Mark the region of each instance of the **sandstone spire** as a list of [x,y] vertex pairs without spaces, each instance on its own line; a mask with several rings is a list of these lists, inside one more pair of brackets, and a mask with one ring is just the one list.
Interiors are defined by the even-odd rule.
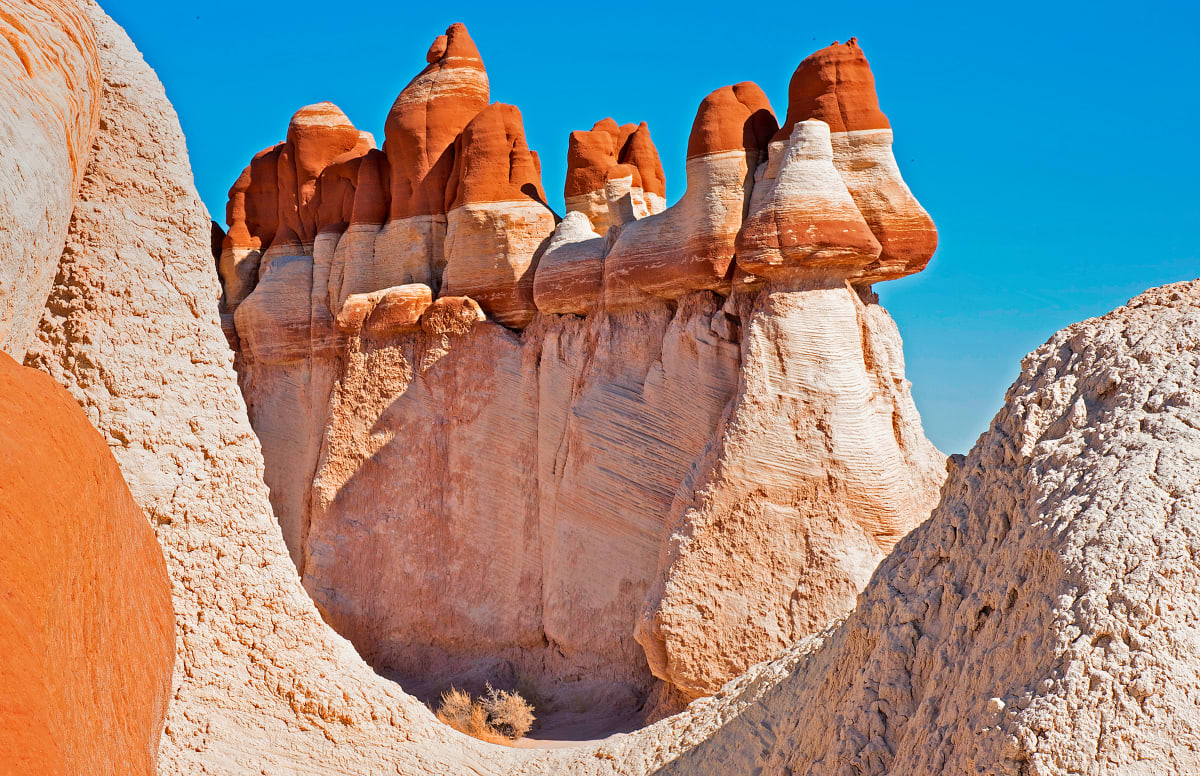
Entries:
[[399,94],[387,116],[384,147],[391,167],[391,219],[445,213],[444,196],[453,165],[452,147],[456,138],[471,119],[488,105],[489,91],[488,78],[480,55],[465,26],[457,23],[435,39],[426,56],[428,64]]
[[329,101],[300,108],[290,121],[286,141],[280,151],[278,164],[279,188],[279,223],[281,232],[276,234],[276,239],[286,244],[310,245],[318,233],[316,198],[318,177],[329,164],[342,155],[356,148],[361,140],[360,134],[342,111]]
[[753,171],[766,152],[767,143],[777,126],[767,98],[756,84],[746,82],[713,91],[700,104],[689,139],[686,169],[688,188],[680,201],[661,213],[625,224],[606,257],[604,285],[605,305],[616,308],[637,304],[648,295],[672,298],[693,290],[727,288],[735,238],[745,213]]

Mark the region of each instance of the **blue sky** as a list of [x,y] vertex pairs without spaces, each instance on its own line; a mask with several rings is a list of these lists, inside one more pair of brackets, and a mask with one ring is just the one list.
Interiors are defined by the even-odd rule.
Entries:
[[610,115],[620,122],[647,121],[662,158],[670,202],[681,196],[687,134],[699,100],[718,86],[752,79],[766,91],[780,117],[786,110],[786,83],[801,58],[833,41],[858,36],[875,72],[881,103],[896,132],[896,153],[906,180],[940,227],[940,248],[925,273],[875,287],[904,335],[908,375],[929,437],[947,453],[967,451],[998,409],[1024,355],[1066,324],[1106,312],[1147,287],[1200,276],[1200,156],[1196,136],[1200,118],[1200,4],[1192,2],[1007,3],[1003,4],[890,2],[622,5],[569,2],[540,6],[487,2],[407,3],[239,2],[175,3],[101,0],[157,70],[182,119],[200,193],[218,220],[223,220],[226,191],[253,153],[283,138],[290,115],[302,105],[330,99],[381,142],[385,115],[398,91],[421,69],[430,41],[454,20],[466,23],[489,70],[493,100],[520,106],[530,145],[542,156],[544,188],[560,213],[568,133]]

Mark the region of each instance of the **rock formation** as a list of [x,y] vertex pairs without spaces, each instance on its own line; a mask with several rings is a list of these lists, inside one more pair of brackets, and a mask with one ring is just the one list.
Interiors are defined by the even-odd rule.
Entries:
[[665,180],[660,161],[645,122],[620,126],[610,117],[596,123],[590,131],[575,131],[570,134],[568,148],[568,167],[564,193],[567,213],[579,211],[586,216],[597,234],[604,235],[610,225],[619,225],[633,219],[660,212],[665,209]]
[[[160,765],[169,774],[317,773],[672,774],[1194,773],[1200,766],[1200,666],[1195,629],[1198,526],[1200,282],[1155,289],[1109,315],[1067,328],[1028,358],[1004,408],[967,458],[953,460],[939,506],[879,564],[853,612],[672,716],[637,732],[570,749],[522,751],[485,745],[442,727],[428,710],[375,673],[322,620],[298,579],[267,499],[261,460],[221,330],[208,220],[192,185],[182,135],[160,85],[120,29],[89,1],[104,80],[101,125],[59,272],[30,361],[66,386],[110,447],[164,549],[174,596],[179,653]],[[595,574],[642,540],[618,522],[626,501],[669,502],[675,538],[663,545],[655,595],[638,631],[652,662],[655,643],[668,645],[667,667],[687,689],[694,678],[691,647],[670,644],[694,624],[673,587],[712,578],[718,637],[732,632],[719,592],[737,563],[784,579],[800,545],[824,575],[823,550],[838,545],[841,587],[805,575],[797,600],[854,586],[871,550],[894,542],[899,531],[883,479],[866,477],[860,444],[878,465],[929,448],[906,419],[897,338],[867,290],[790,278],[751,281],[725,299],[706,291],[625,310],[536,317],[520,336],[490,320],[472,299],[440,295],[411,323],[434,289],[404,282],[362,292],[347,312],[364,308],[363,326],[345,326],[345,372],[331,396],[353,422],[336,428],[405,461],[430,441],[446,467],[465,466],[478,441],[507,445],[479,464],[478,485],[434,495],[475,507],[501,479],[499,457],[517,455],[527,360],[536,360],[537,420],[569,427],[564,435],[540,435],[536,476],[556,485],[536,492],[537,503],[586,503],[578,483],[596,482],[586,506],[607,508],[602,521],[540,511],[519,538],[493,519],[432,528],[451,531],[493,530],[460,548],[446,579],[470,593],[482,548],[509,555],[532,535],[554,537],[560,580],[545,586],[575,600],[569,564],[591,565],[591,580],[628,598],[628,582]],[[97,465],[95,484],[120,505],[122,489],[97,444],[90,459],[45,446],[21,453],[53,459],[0,480],[39,507],[64,497],[23,476]],[[404,403],[442,411],[437,436],[392,434],[353,405],[387,409],[401,383]],[[665,483],[688,451],[663,455],[678,437],[661,433],[662,421],[676,422],[697,456],[677,486],[635,491],[608,467],[624,455]],[[336,503],[356,498],[336,477],[381,479],[386,458],[355,462],[343,454],[313,492]],[[535,559],[487,569],[509,603],[533,594],[523,575],[541,562]],[[846,512],[823,515],[823,535],[808,513],[822,465]],[[31,418],[58,406],[63,416],[38,426],[83,432],[48,389],[27,401]],[[761,533],[759,514],[782,515],[804,544]],[[78,724],[55,719],[58,745],[101,718],[78,717]],[[900,415],[893,439],[881,445],[878,421],[892,403]],[[358,555],[359,576],[410,571]],[[64,501],[51,518],[105,503],[99,498]],[[592,396],[543,412],[544,394]],[[824,415],[793,414],[809,391]],[[808,458],[811,438],[828,445],[827,462]],[[771,614],[771,601],[748,598],[746,611]],[[94,715],[92,705],[68,700],[64,713]],[[835,355],[839,370],[824,377],[815,364]],[[492,607],[514,630],[524,614]],[[371,616],[371,600],[339,602]],[[120,750],[127,766],[140,756],[133,744]],[[605,422],[633,408],[629,425]],[[721,407],[716,427],[698,416]],[[503,469],[529,479],[527,466]],[[116,541],[103,531],[90,544]]]
[[63,776],[80,773],[153,776],[170,690],[175,651],[170,592],[163,555],[147,521],[130,494],[112,454],[70,395],[45,374],[22,367],[0,352],[0,539],[5,549],[0,555],[0,762],[0,773]]
[[0,133],[10,150],[0,155],[0,267],[0,349],[20,360],[32,336],[51,286],[73,205],[73,198],[87,158],[98,118],[99,71],[93,29],[73,0],[1,0],[0,9],[0,91]]
[[[716,89],[699,106],[688,145],[686,194],[665,209],[662,167],[646,126],[606,120],[569,138],[566,218],[556,225],[516,107],[486,102],[486,74],[464,27],[456,25],[430,49],[430,66],[404,90],[389,116],[385,154],[370,150],[333,106],[302,109],[282,145],[255,158],[230,193],[231,239],[264,252],[254,272],[221,267],[243,393],[264,452],[271,499],[293,559],[324,616],[379,670],[427,697],[454,683],[502,681],[534,687],[551,709],[580,706],[661,714],[704,694],[848,610],[877,562],[933,505],[945,465],[925,438],[904,379],[898,334],[861,277],[881,248],[836,167],[827,123],[803,120],[785,142],[771,143],[778,126],[765,94],[751,82]],[[304,159],[324,159],[325,168],[287,162],[298,150],[297,125],[327,127]],[[380,232],[383,168],[391,169],[389,221],[409,231]],[[275,190],[279,226],[251,213],[251,204]]]
[[856,281],[875,282],[909,275],[924,269],[936,249],[937,235],[934,224],[903,181],[891,149],[893,136],[888,120],[879,107],[873,76],[858,42],[853,37],[845,44],[835,43],[805,59],[796,70],[789,85],[789,107],[785,121],[770,145],[788,142],[797,123],[813,119],[825,122],[830,128],[834,162],[846,186],[881,247],[878,259],[856,273]]
[[554,228],[554,216],[546,205],[537,156],[527,148],[519,109],[509,105],[493,104],[476,115],[466,126],[454,144],[455,165],[447,189],[447,229],[444,250],[445,264],[440,285],[446,295],[466,295],[476,299],[484,310],[500,323],[522,329],[534,317],[533,282],[537,253]]

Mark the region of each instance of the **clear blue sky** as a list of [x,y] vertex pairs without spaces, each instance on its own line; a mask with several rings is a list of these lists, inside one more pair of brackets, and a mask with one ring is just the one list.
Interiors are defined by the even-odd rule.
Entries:
[[904,176],[939,226],[941,244],[931,266],[919,276],[876,286],[905,339],[908,374],[929,437],[946,452],[966,452],[999,408],[1023,356],[1064,325],[1105,312],[1149,286],[1200,276],[1200,153],[1200,11],[1196,2],[1012,2],[988,5],[962,2],[678,3],[671,7],[562,1],[542,7],[490,2],[380,3],[101,0],[156,68],[182,119],[201,196],[222,222],[226,191],[254,152],[282,139],[291,113],[302,105],[330,99],[381,142],[383,121],[395,95],[421,68],[430,41],[454,20],[466,23],[489,70],[493,100],[520,106],[531,147],[540,152],[546,191],[560,212],[568,134],[610,114],[620,122],[647,120],[665,166],[670,202],[682,194],[686,140],[698,101],[718,86],[745,80],[758,82],[782,117],[788,80],[797,63],[816,48],[857,35],[875,71],[881,102],[896,131],[896,151]]

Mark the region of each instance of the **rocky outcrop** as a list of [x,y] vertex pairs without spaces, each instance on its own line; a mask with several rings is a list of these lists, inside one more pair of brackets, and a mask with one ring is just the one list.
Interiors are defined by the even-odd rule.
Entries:
[[607,308],[618,309],[641,304],[647,297],[676,298],[688,292],[700,290],[728,290],[736,236],[746,213],[753,173],[777,124],[768,100],[757,85],[747,82],[716,90],[701,102],[689,137],[686,171],[688,187],[680,201],[659,214],[625,224],[605,256],[604,301]]
[[681,486],[671,507],[661,564],[635,632],[654,674],[687,699],[711,694],[751,665],[822,629],[835,613],[849,611],[879,561],[913,525],[913,515],[924,516],[934,507],[945,460],[922,436],[919,416],[905,385],[901,342],[894,324],[873,298],[861,299],[843,284],[824,282],[804,286],[768,285],[745,312],[738,390],[688,490]]
[[386,286],[416,282],[438,287],[444,260],[448,205],[447,192],[455,165],[456,140],[471,120],[489,105],[489,82],[479,53],[463,24],[454,24],[433,42],[427,54],[428,66],[403,89],[390,110],[386,123],[384,148],[391,172],[389,220],[378,236],[374,262],[386,266]]
[[[375,667],[413,691],[433,695],[453,683],[499,681],[535,688],[547,709],[580,707],[661,714],[703,694],[849,610],[875,564],[932,506],[945,466],[925,437],[905,382],[898,333],[860,277],[881,249],[835,165],[828,124],[804,120],[785,142],[771,144],[778,127],[765,94],[751,82],[717,89],[700,104],[689,139],[686,194],[664,210],[662,169],[646,126],[605,120],[569,139],[566,218],[557,224],[545,201],[537,155],[527,147],[519,110],[503,103],[480,108],[487,77],[464,28],[455,25],[392,110],[384,156],[355,143],[357,132],[331,105],[317,111],[329,133],[325,169],[294,175],[257,175],[258,156],[230,193],[234,216],[276,180],[280,219],[295,208],[304,234],[296,241],[261,223],[272,242],[249,277],[223,271],[226,309],[232,308],[241,384],[264,455],[272,502],[296,566],[323,614]],[[445,217],[444,240],[375,235],[383,210],[363,203],[378,203],[382,166],[391,169],[390,220]],[[404,140],[398,124],[436,115],[438,128],[461,127],[439,157],[453,162],[444,180],[428,152]],[[395,256],[422,256],[429,272],[396,271]],[[438,97],[424,114],[409,114],[420,89]],[[426,204],[398,212],[398,198]],[[442,209],[431,204],[435,186],[442,186]],[[292,134],[274,155],[298,145]]]
[[114,457],[71,396],[45,374],[25,368],[0,352],[0,539],[6,549],[0,555],[0,748],[0,772],[8,774],[88,774],[153,776],[170,691],[175,652],[170,590],[163,557],[149,524],[129,493]]
[[611,225],[619,225],[633,219],[660,212],[665,209],[665,179],[659,158],[645,122],[618,126],[613,119],[607,118],[595,124],[591,130],[571,132],[568,145],[567,175],[564,191],[567,212],[581,212],[587,217],[594,231],[603,236]]
[[75,194],[89,152],[98,117],[99,72],[94,35],[90,24],[72,0],[1,0],[0,9],[0,99],[0,135],[11,151],[0,154],[0,265],[0,349],[21,360],[34,333],[52,283],[63,244]]
[[697,744],[681,755],[653,756],[642,770],[616,767],[588,772],[827,774],[1045,773],[1193,773],[1200,765],[1200,656],[1195,626],[1197,565],[1194,551],[1200,532],[1200,401],[1195,372],[1200,356],[1200,280],[1151,290],[1108,315],[1065,328],[1024,360],[1003,408],[967,457],[956,460],[932,517],[902,540],[875,573],[848,619],[724,688],[720,698],[698,701],[684,714],[618,742],[608,752],[619,764],[668,739]]

